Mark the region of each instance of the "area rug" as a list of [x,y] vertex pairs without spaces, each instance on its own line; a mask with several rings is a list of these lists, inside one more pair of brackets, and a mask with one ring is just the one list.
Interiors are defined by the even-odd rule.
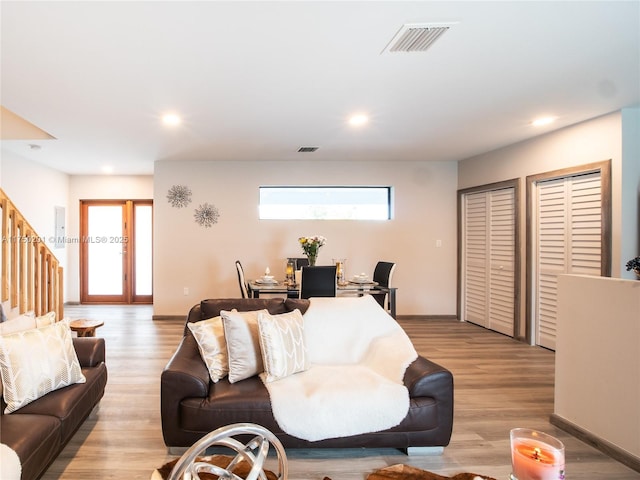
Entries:
[[[460,473],[450,477],[440,475],[403,464],[397,464],[376,470],[367,476],[365,480],[496,480],[495,478],[473,473]],[[176,459],[167,463],[153,472],[150,480],[167,480],[171,471],[178,460]],[[197,461],[208,462],[220,467],[225,468],[233,458],[227,455],[210,455],[212,456],[198,457]],[[246,478],[250,471],[249,465],[245,462],[241,461],[233,472],[241,478]],[[206,473],[200,473],[199,475],[202,480],[217,480],[218,476]],[[264,470],[268,480],[277,480],[277,476],[272,471]],[[333,480],[325,476],[322,480]]]
[[367,476],[366,480],[496,480],[494,478],[473,473],[460,473],[450,477],[440,475],[403,464],[397,464],[377,470]]
[[[226,468],[232,460],[233,457],[226,455],[210,455],[212,456],[197,457],[197,462],[206,462],[224,468]],[[153,472],[150,480],[167,480],[174,466],[180,458],[174,460],[167,463]],[[245,480],[250,471],[250,465],[243,460],[237,466],[232,472]],[[200,480],[215,480],[219,478],[217,475],[206,473],[199,473]],[[264,470],[268,480],[277,480],[277,475],[270,471]]]

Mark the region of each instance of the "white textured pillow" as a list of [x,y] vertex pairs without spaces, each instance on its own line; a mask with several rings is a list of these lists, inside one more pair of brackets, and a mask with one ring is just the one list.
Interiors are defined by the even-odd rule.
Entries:
[[186,323],[197,342],[200,353],[203,360],[207,366],[211,380],[215,383],[228,374],[229,370],[227,348],[224,333],[224,329],[221,316],[218,316],[213,318],[193,323]]
[[14,333],[31,329],[36,328],[35,314],[32,310],[23,314],[8,320],[0,324],[0,335],[8,335]]
[[221,311],[228,354],[229,366],[229,382],[233,383],[264,372],[263,364],[259,338],[258,323],[257,317],[260,312],[267,312],[266,309],[258,311],[239,312],[235,309],[231,311]]
[[53,324],[56,320],[56,315],[55,311],[51,311],[41,316],[35,317],[36,327],[39,328]]
[[271,382],[308,369],[309,367],[304,338],[304,322],[300,310],[296,309],[294,311],[278,315],[271,315],[266,312],[261,312],[258,317],[260,340],[265,373],[264,378],[265,382]]
[[5,336],[0,336],[0,372],[4,387],[3,395],[7,405],[4,413],[10,413],[50,392],[75,383],[83,383],[87,381],[82,372],[72,341],[70,329],[67,321],[63,321],[38,329],[34,329]]

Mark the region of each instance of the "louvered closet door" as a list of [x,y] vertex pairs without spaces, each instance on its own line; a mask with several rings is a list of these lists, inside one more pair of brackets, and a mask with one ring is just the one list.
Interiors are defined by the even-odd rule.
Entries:
[[489,328],[512,337],[514,332],[515,304],[515,206],[515,192],[513,188],[509,188],[489,192],[490,209],[489,224],[490,277],[489,310]]
[[536,340],[536,344],[555,350],[557,302],[557,280],[559,274],[577,274],[600,275],[601,269],[601,228],[602,223],[601,210],[601,177],[599,172],[540,182],[537,185],[537,219]]
[[514,331],[514,308],[515,286],[514,266],[515,244],[515,191],[512,187],[497,190],[475,193],[465,195],[464,240],[464,300],[463,319],[511,336]]
[[487,213],[488,209],[486,192],[481,192],[465,195],[465,211],[464,226],[465,230],[464,241],[464,249],[465,253],[463,270],[464,280],[464,308],[463,319],[470,322],[485,326],[488,315],[487,298],[487,260],[488,256],[487,223]]

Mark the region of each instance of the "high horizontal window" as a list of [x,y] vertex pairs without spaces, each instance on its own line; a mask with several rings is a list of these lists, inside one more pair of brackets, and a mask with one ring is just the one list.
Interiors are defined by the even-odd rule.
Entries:
[[391,187],[359,187],[337,186],[288,186],[284,187],[264,186],[260,188],[260,197],[259,214],[261,219],[311,219],[344,220],[387,220],[391,218]]

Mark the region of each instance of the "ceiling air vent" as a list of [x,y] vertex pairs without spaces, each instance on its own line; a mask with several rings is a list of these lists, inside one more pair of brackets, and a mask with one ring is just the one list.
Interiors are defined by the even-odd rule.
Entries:
[[420,52],[425,51],[452,26],[456,23],[438,24],[404,24],[387,46],[383,52]]
[[301,147],[296,151],[299,153],[311,153],[317,151],[319,147]]

